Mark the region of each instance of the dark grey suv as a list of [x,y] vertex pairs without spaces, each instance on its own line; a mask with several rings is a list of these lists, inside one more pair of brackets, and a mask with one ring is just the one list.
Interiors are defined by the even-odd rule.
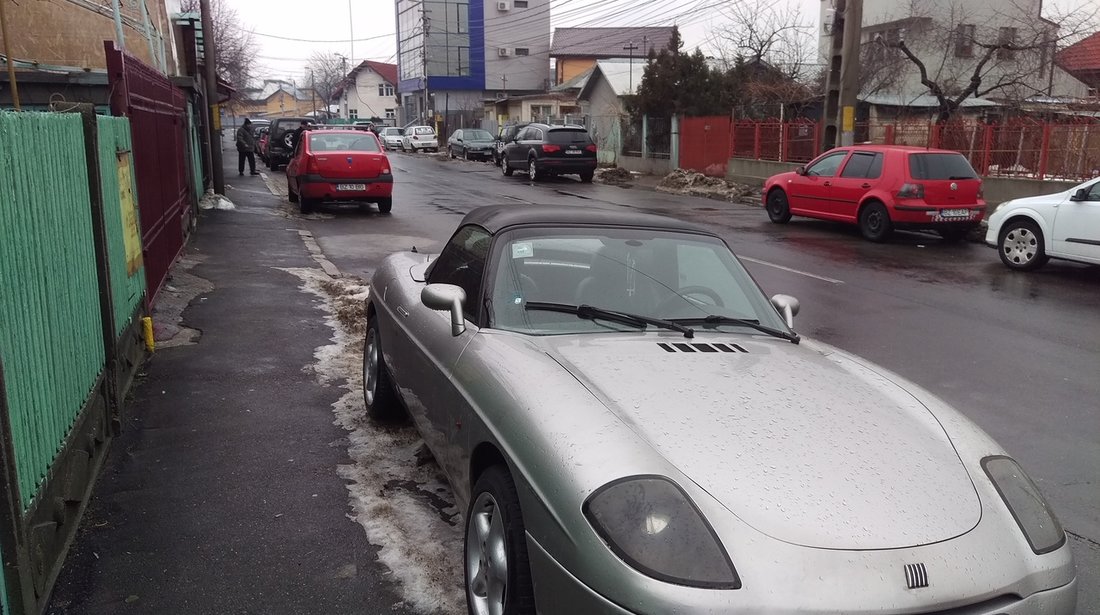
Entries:
[[277,170],[280,166],[289,162],[292,154],[292,139],[293,133],[303,121],[313,122],[312,118],[296,117],[289,118],[278,118],[273,121],[270,128],[267,152],[267,164],[270,169]]
[[567,174],[578,174],[582,182],[588,183],[592,181],[597,164],[597,147],[584,127],[541,124],[532,123],[520,130],[513,141],[504,143],[502,173],[508,177],[516,170],[525,170],[534,182],[549,176]]

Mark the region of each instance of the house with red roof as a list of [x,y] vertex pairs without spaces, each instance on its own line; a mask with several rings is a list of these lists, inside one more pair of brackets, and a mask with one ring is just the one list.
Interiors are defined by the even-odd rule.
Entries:
[[1058,52],[1056,59],[1059,66],[1087,85],[1091,97],[1098,97],[1100,92],[1100,32],[1097,32]]
[[336,91],[336,98],[339,102],[339,115],[349,120],[368,120],[389,125],[397,125],[398,120],[399,102],[397,95],[397,65],[368,60],[362,62],[348,73],[343,83]]

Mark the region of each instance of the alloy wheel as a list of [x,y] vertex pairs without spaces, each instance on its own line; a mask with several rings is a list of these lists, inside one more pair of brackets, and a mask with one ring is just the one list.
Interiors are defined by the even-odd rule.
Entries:
[[468,521],[466,556],[466,581],[468,597],[472,612],[478,615],[503,615],[507,593],[508,561],[505,529],[497,500],[489,493],[483,491],[474,502]]

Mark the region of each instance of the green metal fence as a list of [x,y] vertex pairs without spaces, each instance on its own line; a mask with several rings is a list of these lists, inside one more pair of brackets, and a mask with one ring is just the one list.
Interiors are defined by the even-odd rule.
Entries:
[[[114,332],[117,337],[130,324],[135,311],[146,289],[144,266],[127,258],[126,240],[127,226],[131,226],[139,250],[141,246],[139,232],[140,227],[136,198],[136,184],[130,171],[131,165],[132,140],[129,121],[124,118],[97,116],[97,123],[100,178],[110,269],[110,276],[114,313]],[[135,195],[135,199],[125,202],[120,196],[123,192],[119,182],[129,179],[128,194]],[[128,170],[120,171],[120,164],[125,165]]]
[[0,358],[3,362],[20,502],[25,510],[31,504],[105,365],[89,191],[81,117],[75,114],[21,113],[0,112],[0,203],[5,204],[0,219],[0,337]]

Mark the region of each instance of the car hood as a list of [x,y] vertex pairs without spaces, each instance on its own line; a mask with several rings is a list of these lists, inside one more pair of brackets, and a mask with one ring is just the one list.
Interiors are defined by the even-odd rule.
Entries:
[[670,351],[657,343],[687,343],[682,337],[644,335],[626,339],[619,336],[552,336],[541,339],[543,348],[665,459],[744,522],[776,539],[803,546],[836,549],[885,549],[922,545],[949,539],[973,530],[981,517],[981,505],[969,475],[942,426],[922,402],[886,376],[844,354],[750,336],[698,335],[692,342],[735,342],[746,352]]
[[999,209],[1005,210],[1019,208],[1035,208],[1059,204],[1065,201],[1074,193],[1075,189],[1071,189],[1060,193],[1042,195],[1030,197],[1017,198],[1006,202]]

